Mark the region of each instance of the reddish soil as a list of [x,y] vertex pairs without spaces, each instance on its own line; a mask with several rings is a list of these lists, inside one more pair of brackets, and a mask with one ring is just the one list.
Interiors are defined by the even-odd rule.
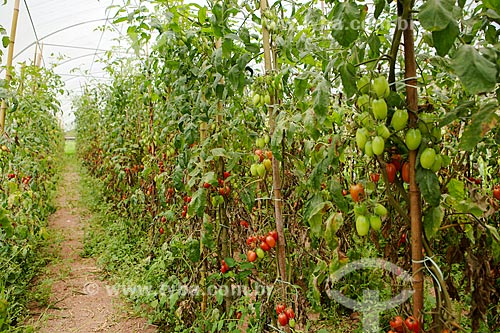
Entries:
[[127,306],[118,296],[109,294],[106,289],[106,283],[102,281],[102,277],[94,259],[81,257],[85,224],[85,215],[79,206],[79,196],[78,192],[79,176],[72,165],[68,164],[64,173],[62,183],[57,201],[57,212],[50,218],[49,227],[53,233],[60,234],[61,241],[53,245],[58,257],[47,269],[45,276],[41,276],[37,281],[48,280],[53,281],[48,306],[36,307],[31,311],[33,315],[31,320],[32,324],[43,333],[55,333],[72,332],[89,333],[94,332],[125,333],[141,332],[152,333],[157,331],[155,327],[148,324],[146,320],[135,316],[127,310]]

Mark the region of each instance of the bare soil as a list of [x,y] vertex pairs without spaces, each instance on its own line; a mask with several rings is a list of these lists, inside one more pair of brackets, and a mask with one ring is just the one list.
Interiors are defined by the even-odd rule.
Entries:
[[81,257],[86,217],[84,211],[79,205],[79,175],[75,170],[75,165],[67,162],[57,200],[57,210],[49,220],[49,228],[53,232],[60,234],[60,242],[56,242],[52,246],[58,257],[47,269],[45,276],[39,277],[38,281],[51,281],[51,287],[48,306],[35,306],[31,311],[32,315],[31,322],[42,333],[55,333],[74,332],[89,333],[94,332],[125,333],[141,332],[152,333],[157,331],[153,325],[149,325],[145,319],[136,317],[127,309],[127,305],[117,296],[107,292],[106,284],[102,277],[94,259]]

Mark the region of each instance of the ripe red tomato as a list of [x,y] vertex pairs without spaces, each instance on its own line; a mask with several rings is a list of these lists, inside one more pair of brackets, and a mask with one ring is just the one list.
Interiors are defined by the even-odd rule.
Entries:
[[249,226],[248,222],[244,220],[241,220],[240,222],[240,226],[245,227],[243,228],[248,228]]
[[265,244],[266,242],[267,244],[270,248],[274,248],[276,245],[276,241],[273,236],[269,235],[268,235],[265,240]]
[[211,187],[212,186],[208,183],[206,181],[203,185],[204,188],[207,189]]
[[266,251],[266,252],[270,250],[272,248],[264,241],[262,241],[260,245],[260,248],[265,251]]
[[162,234],[164,233],[164,228],[162,227],[159,228],[159,233]]
[[253,244],[254,246],[255,244],[255,243],[257,240],[258,239],[254,236],[249,236],[247,239],[247,245],[249,245],[249,246]]
[[263,154],[262,150],[258,149],[256,151],[255,149],[255,153],[254,151],[255,155],[256,155],[260,157],[261,156],[263,156]]
[[405,324],[408,329],[413,332],[418,332],[419,330],[419,323],[412,315],[405,320]]
[[401,159],[402,159],[400,154],[393,154],[391,157],[391,163],[395,166],[397,171],[400,171],[401,169],[402,164],[401,163]]
[[224,171],[223,176],[224,179],[226,179],[231,176],[230,172],[226,171]]
[[404,182],[409,183],[410,181],[410,166],[409,162],[404,162],[403,167],[402,165],[401,175]]
[[223,196],[225,195],[226,191],[224,187],[220,187],[218,190],[219,194]]
[[279,314],[283,313],[285,310],[285,305],[280,303],[281,304],[277,304],[276,307],[276,313]]
[[392,163],[387,163],[386,166],[386,170],[389,183],[394,183],[395,181],[396,174],[397,170],[396,166]]
[[295,316],[294,312],[292,308],[287,308],[285,311],[285,313],[289,319],[291,319],[295,317]]
[[221,265],[220,270],[222,274],[225,274],[229,269],[229,267],[224,260],[221,260]]
[[354,184],[350,186],[350,194],[353,200],[353,201],[358,202],[363,198],[364,194],[364,189],[362,184],[358,183],[359,184]]
[[348,191],[345,189],[342,190],[342,195],[345,196],[348,194]]
[[255,252],[251,250],[250,249],[247,253],[247,258],[249,262],[254,262],[256,260],[257,256],[256,252]]
[[289,319],[285,313],[280,313],[278,316],[278,322],[279,322],[281,326],[286,326],[288,323]]
[[163,223],[165,223],[167,220],[165,216],[162,216],[161,221]]
[[390,325],[392,329],[393,329],[397,332],[403,332],[404,329],[403,324],[403,318],[400,316],[396,316],[390,321]]
[[493,190],[493,196],[496,198],[494,199],[500,200],[500,186],[497,185]]
[[378,183],[378,182],[380,178],[380,174],[376,173],[373,173],[370,175],[372,182],[377,183]]
[[267,234],[273,237],[275,241],[278,241],[278,234],[276,230],[272,230],[274,231],[271,231]]
[[242,316],[242,312],[240,311],[239,310],[236,314],[236,319],[238,319],[239,320]]

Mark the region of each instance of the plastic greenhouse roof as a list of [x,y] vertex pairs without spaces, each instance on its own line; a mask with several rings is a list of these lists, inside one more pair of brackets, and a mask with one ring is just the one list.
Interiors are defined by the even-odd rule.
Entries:
[[[126,53],[129,44],[126,38],[121,34],[127,30],[125,25],[118,26],[113,24],[113,18],[117,8],[107,10],[109,6],[123,6],[123,0],[21,0],[13,62],[15,66],[22,62],[33,63],[37,39],[43,47],[42,66],[49,67],[57,64],[54,70],[62,79],[69,94],[60,97],[63,113],[62,121],[66,130],[73,126],[74,118],[72,114],[71,105],[72,96],[79,93],[86,82],[107,80],[107,74],[104,70],[105,64],[97,61],[105,52],[123,45],[122,52]],[[10,34],[14,4],[15,0],[7,0],[7,4],[1,6],[4,0],[0,0],[0,25]],[[2,58],[2,67],[7,62],[7,48]],[[0,71],[0,78],[4,78],[6,71]],[[134,2],[143,4],[149,2],[137,0]],[[185,2],[205,3],[203,0]]]

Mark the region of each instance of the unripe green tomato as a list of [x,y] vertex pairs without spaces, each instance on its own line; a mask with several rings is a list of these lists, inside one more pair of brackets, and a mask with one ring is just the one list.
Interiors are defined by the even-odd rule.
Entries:
[[255,93],[252,98],[252,101],[253,105],[258,106],[259,106],[261,97],[258,93]]
[[365,154],[370,158],[374,156],[372,141],[367,141],[364,148]]
[[368,94],[371,88],[371,80],[370,76],[366,75],[365,75],[357,81],[357,87],[359,91],[363,94]]
[[289,323],[288,323],[291,328],[294,328],[296,324],[295,320],[294,318],[290,318],[289,321]]
[[438,154],[436,154],[434,162],[431,168],[431,169],[433,172],[437,172],[441,169],[443,161],[442,155]]
[[257,168],[257,164],[252,164],[250,168],[250,172],[252,176],[256,176],[258,175]]
[[378,98],[386,98],[389,96],[390,92],[389,84],[387,80],[384,76],[380,76],[376,78],[375,77],[372,87],[373,91],[374,91]]
[[405,110],[397,109],[394,113],[391,122],[392,127],[397,131],[401,130],[405,128],[407,124],[409,116],[407,111]]
[[370,97],[366,94],[362,94],[364,95],[359,96],[357,100],[357,104],[358,108],[364,111],[370,106]]
[[264,141],[266,145],[269,144],[270,140],[270,138],[268,134],[265,134],[264,137]]
[[387,105],[384,99],[376,99],[374,100],[373,100],[371,105],[372,109],[374,115],[377,120],[382,120],[386,119],[387,115]]
[[264,177],[266,173],[266,169],[264,165],[262,164],[258,164],[256,167],[256,169],[258,176],[262,178]]
[[264,104],[269,105],[271,103],[271,99],[269,94],[265,94],[264,97]]
[[361,150],[363,150],[368,139],[367,138],[367,130],[363,128],[359,128],[356,132],[356,141],[357,147]]
[[372,144],[373,153],[376,155],[380,155],[383,154],[385,147],[385,143],[383,138],[379,136],[377,136],[373,139]]
[[379,216],[383,216],[387,215],[388,211],[387,210],[382,204],[378,203],[375,207],[374,209],[374,213]]
[[376,231],[379,231],[381,228],[382,223],[381,218],[377,215],[373,215],[371,216],[370,217],[370,227]]
[[263,250],[259,247],[255,250],[255,251],[257,255],[258,258],[260,259],[264,258],[265,254]]
[[385,124],[381,124],[377,126],[376,130],[378,135],[385,139],[389,138],[391,134],[390,131]]
[[442,137],[442,135],[441,128],[437,127],[434,127],[432,130],[431,135],[435,138],[437,142],[441,141]]
[[370,223],[366,217],[367,216],[361,215],[356,218],[356,230],[359,236],[365,236],[368,234],[370,226]]
[[420,162],[421,166],[425,169],[431,169],[434,163],[436,154],[434,149],[432,148],[426,148],[422,153],[420,156]]
[[256,147],[261,148],[265,147],[265,142],[264,138],[258,138],[256,141]]
[[419,129],[410,128],[407,132],[405,138],[405,142],[409,150],[416,150],[420,146],[422,138],[421,133]]

